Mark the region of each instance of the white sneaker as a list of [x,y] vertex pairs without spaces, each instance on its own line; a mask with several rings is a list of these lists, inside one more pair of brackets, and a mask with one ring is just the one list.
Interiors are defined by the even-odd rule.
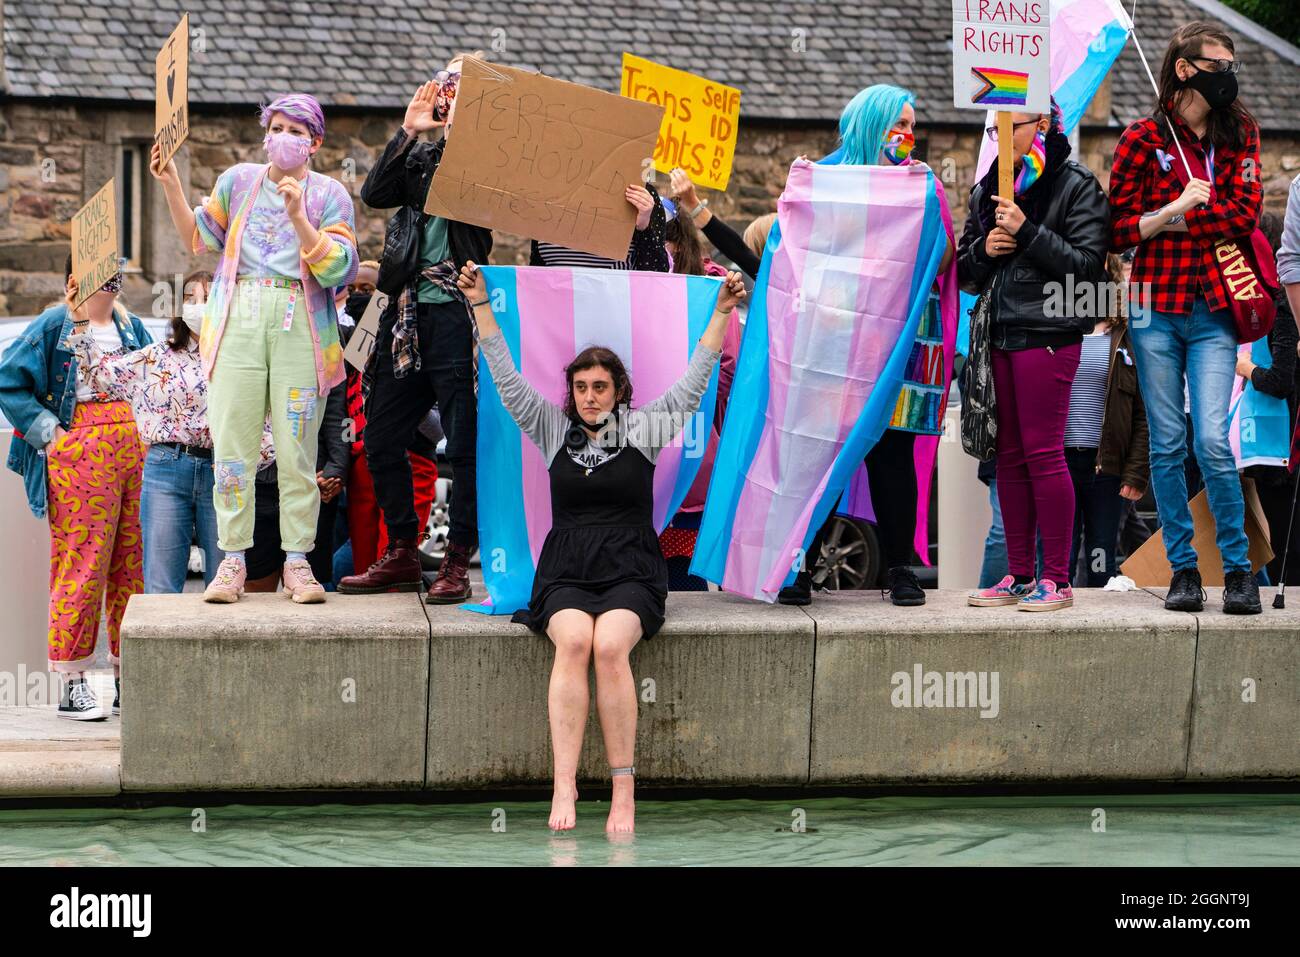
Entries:
[[61,695],[61,701],[57,713],[60,718],[85,721],[96,720],[103,720],[107,717],[86,680],[82,678],[66,682]]

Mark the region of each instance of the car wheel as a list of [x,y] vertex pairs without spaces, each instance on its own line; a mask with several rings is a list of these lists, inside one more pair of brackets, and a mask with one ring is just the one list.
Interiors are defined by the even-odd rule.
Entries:
[[882,570],[883,558],[875,528],[867,522],[841,515],[835,515],[823,541],[813,574],[813,587],[834,590],[868,589],[876,587]]

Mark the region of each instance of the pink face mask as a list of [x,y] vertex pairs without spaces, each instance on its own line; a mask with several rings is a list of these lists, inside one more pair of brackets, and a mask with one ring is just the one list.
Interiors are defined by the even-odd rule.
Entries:
[[263,146],[272,164],[282,170],[295,169],[304,163],[311,154],[311,140],[305,137],[296,136],[287,132],[267,133],[264,139]]

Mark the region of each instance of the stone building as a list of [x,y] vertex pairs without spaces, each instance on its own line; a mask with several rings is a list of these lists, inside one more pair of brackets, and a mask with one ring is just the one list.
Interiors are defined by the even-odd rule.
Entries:
[[[0,0],[0,315],[30,315],[60,295],[72,213],[110,177],[117,177],[122,251],[131,261],[125,298],[136,311],[151,311],[155,283],[202,264],[178,242],[161,194],[146,168],[153,131],[154,54],[186,9],[191,19],[191,137],[176,159],[193,202],[213,187],[217,173],[235,161],[262,160],[256,104],[291,88],[314,93],[326,107],[328,129],[314,168],[342,179],[354,193],[400,121],[410,93],[455,51],[481,49],[495,60],[617,92],[622,50],[705,75],[742,89],[742,118],[731,186],[711,207],[739,225],[774,208],[790,161],[800,154],[820,156],[834,148],[839,110],[858,89],[875,81],[908,85],[918,95],[918,154],[941,174],[959,223],[978,151],[983,116],[951,106],[951,7],[947,0],[918,0],[898,5],[791,0],[467,2],[424,5],[382,0],[361,4],[336,0],[122,0],[112,5],[84,0]],[[1237,40],[1242,95],[1264,127],[1263,169],[1268,207],[1281,211],[1290,181],[1300,170],[1300,51],[1213,0],[1143,0],[1137,29],[1148,56],[1161,57],[1169,31],[1196,18],[1221,22]],[[1106,181],[1113,144],[1124,125],[1147,112],[1153,96],[1131,43],[1099,93],[1078,134],[1080,159]],[[361,253],[372,259],[381,252],[385,214],[357,204]],[[523,262],[527,241],[499,234],[494,261]]]

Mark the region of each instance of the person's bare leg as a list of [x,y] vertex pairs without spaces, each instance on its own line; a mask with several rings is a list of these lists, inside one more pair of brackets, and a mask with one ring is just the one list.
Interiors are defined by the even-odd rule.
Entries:
[[589,706],[589,667],[593,643],[594,617],[578,609],[563,609],[552,614],[546,633],[556,647],[548,693],[548,709],[553,751],[553,799],[549,825],[554,830],[571,830],[576,824],[576,776]]
[[[595,660],[597,705],[608,761],[611,768],[629,767],[633,765],[637,716],[636,688],[629,661],[630,652],[642,635],[640,619],[634,612],[615,608],[596,617],[593,646]],[[634,779],[632,775],[620,775],[612,778],[612,800],[606,828],[609,833],[632,833],[634,829]]]
[[281,575],[279,570],[268,575],[258,579],[252,579],[245,581],[245,593],[272,593],[276,592],[280,583],[280,579]]

